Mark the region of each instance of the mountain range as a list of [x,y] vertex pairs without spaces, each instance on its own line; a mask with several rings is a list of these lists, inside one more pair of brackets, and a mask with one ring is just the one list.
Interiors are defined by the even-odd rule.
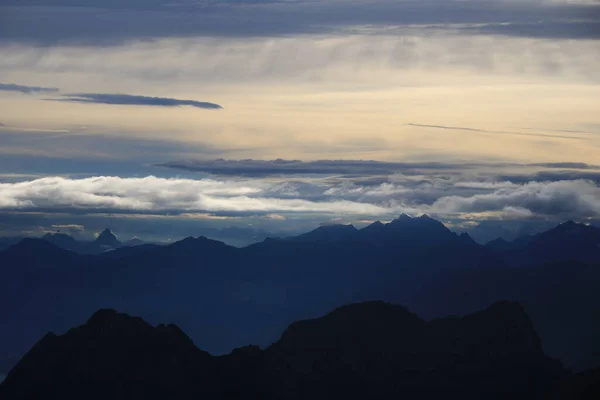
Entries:
[[[561,359],[567,368],[578,370],[600,367],[600,344],[593,338],[600,337],[600,242],[597,229],[569,221],[521,243],[502,248],[497,242],[482,246],[466,235],[454,234],[441,223],[427,216],[412,218],[404,215],[390,223],[374,223],[362,229],[341,225],[323,226],[305,234],[288,238],[270,238],[242,249],[202,237],[185,239],[170,245],[145,244],[115,248],[95,253],[62,248],[72,242],[64,238],[24,239],[0,253],[0,374],[8,372],[35,342],[48,331],[63,332],[84,322],[94,311],[108,307],[141,317],[153,324],[168,320],[180,326],[196,341],[213,354],[224,354],[249,342],[267,346],[275,341],[279,332],[294,321],[319,316],[331,309],[355,302],[383,300],[408,307],[426,319],[450,315],[465,315],[502,300],[518,301],[523,305],[540,337],[544,351],[550,356]],[[116,243],[114,235],[109,231],[98,237],[94,246],[110,246]]]
[[523,308],[516,302],[498,302],[481,311],[462,317],[446,317],[427,322],[403,307],[382,302],[366,302],[340,307],[320,318],[295,322],[288,327],[277,341],[263,350],[256,346],[243,346],[226,355],[216,357],[196,347],[191,339],[177,326],[172,324],[153,326],[140,319],[108,309],[97,311],[87,322],[63,335],[48,333],[39,340],[13,369],[0,387],[0,397],[10,399],[59,398],[65,400],[85,398],[90,399],[283,399],[366,399],[412,398],[427,399],[451,398],[472,399],[539,399],[552,393],[556,399],[575,399],[573,393],[600,394],[587,375],[573,375],[556,360],[544,355],[540,340]]

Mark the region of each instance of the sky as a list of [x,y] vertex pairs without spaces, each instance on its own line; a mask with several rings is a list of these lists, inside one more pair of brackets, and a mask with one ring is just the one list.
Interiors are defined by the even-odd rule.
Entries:
[[453,230],[470,232],[480,242],[501,236],[509,239],[548,228],[567,219],[598,225],[600,212],[600,2],[557,0],[224,0],[3,0],[0,4],[0,236],[37,235],[61,229],[78,237],[89,239],[108,226],[126,240],[133,236],[163,242],[205,234],[240,246],[268,236],[286,236],[331,223],[352,223],[360,227],[376,220],[388,221],[403,213],[433,215]]

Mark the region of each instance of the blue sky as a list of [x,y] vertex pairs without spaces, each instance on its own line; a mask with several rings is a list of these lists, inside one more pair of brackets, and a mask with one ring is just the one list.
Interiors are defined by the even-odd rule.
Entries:
[[527,0],[325,1],[134,1],[6,0],[0,7],[0,227],[3,235],[36,235],[65,226],[78,226],[72,233],[89,239],[106,225],[116,225],[124,236],[146,236],[154,240],[174,240],[189,235],[226,233],[238,244],[268,233],[287,235],[330,222],[365,224],[376,219],[390,220],[402,212],[433,214],[453,229],[470,231],[481,240],[536,231],[568,218],[595,224],[600,217],[600,70],[600,4],[596,1]]

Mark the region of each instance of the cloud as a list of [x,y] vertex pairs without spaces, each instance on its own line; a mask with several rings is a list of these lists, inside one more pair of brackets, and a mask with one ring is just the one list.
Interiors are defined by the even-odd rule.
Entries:
[[52,228],[59,230],[63,230],[64,231],[81,233],[85,231],[85,227],[83,225],[77,224],[54,224],[53,223]]
[[251,159],[241,160],[230,160],[219,159],[215,160],[177,161],[158,164],[158,166],[189,171],[202,172],[218,175],[257,176],[265,176],[281,174],[359,174],[363,175],[382,174],[390,174],[396,171],[412,167],[431,168],[443,168],[447,165],[431,163],[414,164],[360,160],[326,160],[310,161],[277,159],[273,160],[255,160]]
[[505,131],[489,130],[473,128],[463,127],[459,127],[439,125],[430,125],[410,123],[409,122],[408,126],[423,128],[429,128],[451,130],[457,130],[481,133],[524,136],[538,137],[553,138],[568,139],[585,140],[591,140],[589,138],[578,136],[558,135],[535,133],[517,132]]
[[[539,21],[524,23],[501,23],[480,25],[460,28],[460,30],[466,33],[493,34],[497,35],[516,36],[540,38],[569,39],[580,39],[595,40],[600,39],[600,21],[596,20],[580,20],[576,21]],[[597,11],[592,8],[589,8],[592,12]]]
[[283,212],[371,214],[379,215],[391,212],[387,208],[379,205],[342,200],[319,202],[296,198],[265,197],[272,185],[262,181],[219,181],[208,179],[197,180],[185,179],[167,179],[150,176],[143,178],[97,177],[81,179],[70,179],[59,177],[49,177],[25,182],[0,184],[0,208],[11,209],[49,209],[53,208],[118,210],[125,211],[196,211],[269,214]]
[[201,172],[215,175],[263,177],[277,175],[337,175],[361,177],[388,175],[403,173],[411,175],[425,173],[430,174],[441,171],[445,173],[452,171],[461,172],[478,169],[495,168],[499,171],[511,168],[516,168],[524,172],[529,168],[536,173],[540,169],[559,169],[570,170],[570,179],[574,179],[577,174],[581,174],[580,169],[600,169],[600,167],[583,163],[545,163],[529,164],[497,163],[463,163],[441,162],[394,162],[367,160],[320,160],[310,161],[278,159],[274,160],[256,160],[252,159],[238,160],[215,159],[209,160],[172,161],[155,165],[157,166],[193,172]]
[[64,99],[48,99],[54,101],[60,101],[84,103],[104,104],[115,105],[127,105],[150,106],[173,107],[188,106],[205,109],[222,109],[222,106],[214,103],[191,100],[185,100],[170,98],[142,96],[137,95],[121,94],[82,93],[63,94]]
[[434,202],[431,208],[440,214],[463,213],[478,213],[502,210],[512,212],[518,210],[521,214],[526,213],[531,215],[554,216],[566,216],[577,215],[581,217],[600,217],[600,187],[591,181],[579,180],[572,181],[540,182],[530,182],[510,188],[502,188],[486,194],[477,194],[469,197],[453,196],[442,197]]
[[60,92],[58,88],[45,87],[33,86],[21,85],[9,83],[0,83],[0,91],[4,91],[17,92],[25,94],[48,93],[53,93]]
[[99,177],[78,179],[50,177],[14,183],[0,183],[0,210],[37,210],[45,212],[89,213],[98,212],[131,214],[140,213],[156,213],[161,214],[199,212],[241,216],[260,215],[267,219],[278,220],[293,215],[311,215],[350,216],[355,219],[374,218],[391,218],[403,212],[415,214],[424,212],[444,217],[472,219],[472,216],[513,219],[534,217],[571,218],[600,218],[600,187],[592,181],[578,180],[516,184],[502,182],[495,184],[466,185],[458,186],[451,180],[431,177],[429,182],[413,185],[387,182],[376,186],[365,186],[347,181],[327,182],[309,180],[301,182],[258,179],[228,180],[204,179],[168,179],[149,176],[142,178]]

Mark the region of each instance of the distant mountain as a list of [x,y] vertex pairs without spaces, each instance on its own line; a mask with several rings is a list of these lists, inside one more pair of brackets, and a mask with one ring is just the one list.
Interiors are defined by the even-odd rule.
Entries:
[[93,243],[97,245],[115,248],[119,247],[123,244],[117,239],[117,236],[109,229],[107,228],[103,231],[102,231]]
[[78,253],[83,254],[96,255],[115,250],[119,248],[123,245],[121,241],[119,241],[117,237],[110,229],[107,228],[102,231],[94,241],[85,243],[82,243],[78,250]]
[[516,303],[504,302],[463,318],[452,317],[426,322],[402,307],[379,302],[369,302],[342,307],[321,318],[293,323],[279,340],[263,351],[253,345],[238,349],[226,356],[214,357],[196,348],[188,337],[175,325],[153,327],[142,320],[110,310],[97,311],[85,324],[62,335],[46,334],[11,371],[0,386],[0,395],[4,398],[39,398],[80,399],[84,392],[86,399],[126,398],[131,399],[299,399],[379,399],[400,398],[523,399],[542,398],[557,383],[569,375],[558,362],[544,355],[538,337],[523,309]]
[[504,240],[503,238],[498,238],[487,243],[485,246],[489,248],[494,250],[503,251],[521,249],[527,246],[527,245],[531,240],[533,236],[524,236],[511,241]]
[[[189,238],[164,246],[149,244],[111,249],[99,246],[86,249],[98,252],[86,255],[64,250],[42,240],[27,240],[0,254],[0,373],[4,373],[17,362],[39,337],[49,330],[60,332],[81,323],[95,310],[110,307],[141,316],[152,323],[168,320],[177,323],[196,341],[212,352],[221,354],[250,342],[263,346],[273,343],[277,334],[293,321],[313,317],[346,303],[379,299],[405,305],[428,319],[450,314],[463,315],[502,299],[520,301],[527,310],[548,354],[561,359],[572,369],[600,367],[600,347],[593,337],[600,332],[600,267],[575,261],[512,269],[504,259],[508,253],[480,246],[467,235],[456,235],[439,222],[425,216],[417,218],[402,216],[389,224],[376,223],[359,230],[348,227],[324,226],[313,239],[270,239],[240,249],[205,237]],[[567,256],[577,260],[577,253]]]
[[137,237],[133,237],[133,238],[122,243],[122,246],[126,247],[130,247],[143,245],[147,243]]
[[354,241],[363,241],[385,246],[393,245],[398,248],[408,248],[436,246],[441,245],[445,246],[453,244],[479,246],[466,234],[457,235],[448,229],[440,222],[424,214],[419,217],[413,218],[403,213],[400,217],[386,224],[377,221],[359,230],[352,225],[324,225],[310,232],[289,238],[288,240],[307,242],[331,242]]
[[299,241],[341,241],[354,240],[358,239],[358,230],[352,225],[342,225],[339,224],[335,225],[324,225],[312,231],[290,238],[290,240]]
[[506,262],[514,266],[523,266],[565,261],[580,261],[592,263],[600,263],[600,228],[571,221],[567,221],[549,230],[530,237],[525,237],[504,245],[497,241],[488,244],[487,247],[499,251]]
[[83,245],[80,243],[70,235],[62,233],[48,233],[41,237],[42,239],[47,241],[57,246],[69,250],[76,251]]

